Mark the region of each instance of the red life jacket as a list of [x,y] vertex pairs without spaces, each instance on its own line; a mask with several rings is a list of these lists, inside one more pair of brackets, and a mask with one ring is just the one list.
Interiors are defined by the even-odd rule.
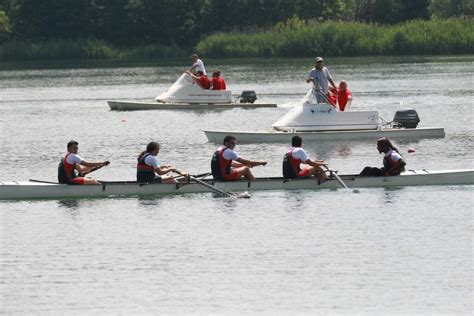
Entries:
[[351,95],[351,93],[349,89],[347,87],[345,91],[338,91],[338,95],[337,100],[339,105],[340,111],[344,111],[348,100]]
[[72,179],[77,177],[76,167],[75,164],[70,164],[67,162],[67,158],[70,154],[71,153],[67,153],[61,160],[58,166],[58,182],[68,184],[69,182],[70,184]]
[[301,159],[294,158],[293,156],[293,152],[296,148],[294,147],[284,155],[283,162],[283,174],[284,178],[289,179],[298,177],[301,170],[300,166],[301,162]]
[[136,165],[137,171],[137,182],[149,182],[154,181],[155,177],[155,172],[153,167],[146,164],[145,162],[145,158],[151,154],[149,152],[138,159],[137,166]]
[[390,170],[398,163],[392,159],[392,152],[395,150],[391,149],[388,151],[389,155],[385,155],[383,159],[383,170],[384,170],[386,174],[384,175],[389,175],[389,170]]
[[207,76],[203,75],[199,77],[199,81],[201,86],[202,86],[202,88],[207,90],[208,89],[210,88],[210,81]]
[[212,158],[211,165],[211,169],[213,176],[214,179],[220,181],[224,181],[228,178],[225,176],[231,174],[231,168],[232,160],[228,160],[223,157],[224,152],[228,149],[228,147],[224,147],[215,152]]
[[212,82],[213,90],[226,90],[226,84],[225,80],[221,77],[214,77],[211,82]]

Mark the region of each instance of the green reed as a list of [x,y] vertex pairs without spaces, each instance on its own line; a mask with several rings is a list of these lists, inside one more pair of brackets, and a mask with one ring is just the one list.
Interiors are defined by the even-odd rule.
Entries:
[[427,54],[474,54],[474,24],[472,19],[450,19],[442,20],[436,19],[428,21],[415,20],[392,26],[349,22],[312,22],[306,23],[294,17],[285,23],[280,23],[270,30],[248,33],[239,32],[223,33],[217,33],[205,38],[198,43],[197,49],[200,53],[209,57],[308,57],[316,55],[341,56]]
[[87,59],[122,60],[132,60],[162,58],[173,58],[185,56],[185,52],[181,49],[176,47],[169,47],[158,45],[148,45],[132,47],[118,47],[104,41],[93,39],[81,39],[79,40],[53,40],[41,42],[17,41],[12,41],[4,43],[0,45],[0,60],[6,61],[27,60],[51,60],[74,59],[82,60]]

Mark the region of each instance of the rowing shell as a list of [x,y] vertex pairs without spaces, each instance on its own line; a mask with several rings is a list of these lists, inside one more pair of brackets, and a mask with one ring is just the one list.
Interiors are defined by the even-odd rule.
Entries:
[[[13,181],[9,182],[0,182],[0,199],[4,200],[19,199],[83,198],[94,197],[129,196],[162,195],[212,192],[206,186],[192,181],[175,184],[142,184],[135,182],[104,182],[99,185],[70,185],[47,182],[20,182]],[[399,176],[383,177],[363,177],[356,175],[339,175],[349,188],[359,188],[382,187],[387,188],[396,187],[432,185],[474,185],[474,169],[467,170],[423,171],[408,171]],[[341,187],[339,181],[332,179],[321,183],[314,178],[305,178],[293,180],[286,180],[280,177],[271,177],[269,178],[259,178],[255,181],[215,182],[211,180],[203,180],[221,190],[228,191],[292,190],[304,190],[337,189]]]

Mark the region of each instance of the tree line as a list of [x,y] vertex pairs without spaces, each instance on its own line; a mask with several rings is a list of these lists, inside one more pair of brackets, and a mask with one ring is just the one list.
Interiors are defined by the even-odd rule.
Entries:
[[218,32],[251,32],[273,27],[278,23],[295,17],[304,21],[334,21],[357,22],[381,25],[399,23],[411,20],[428,20],[433,18],[464,17],[471,19],[474,15],[474,5],[472,0],[291,0],[0,0],[0,44],[13,41],[39,42],[61,40],[93,39],[107,42],[120,47],[132,47],[151,43],[169,47],[193,48],[201,39]]

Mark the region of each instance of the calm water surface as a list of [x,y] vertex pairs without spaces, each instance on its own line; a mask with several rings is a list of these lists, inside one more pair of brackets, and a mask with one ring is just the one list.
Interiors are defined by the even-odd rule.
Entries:
[[[363,189],[356,193],[339,190],[314,192],[257,192],[249,199],[230,200],[206,194],[166,197],[0,202],[0,314],[206,314],[211,313],[266,314],[473,314],[473,186],[451,186],[390,189]],[[135,158],[150,140],[158,140],[162,145],[160,160],[196,174],[207,171],[216,144],[208,143],[201,129],[265,130],[302,97],[309,87],[303,81],[312,64],[311,60],[238,61],[231,64],[209,60],[205,65],[210,69],[219,67],[235,94],[245,90],[256,90],[260,102],[276,102],[280,107],[273,109],[210,111],[161,111],[111,112],[105,101],[109,99],[150,99],[167,89],[188,64],[106,68],[75,67],[54,69],[1,70],[0,75],[0,122],[1,126],[0,181],[36,179],[55,180],[57,164],[69,139],[77,139],[80,144],[80,155],[89,160],[111,159],[112,165],[95,173],[95,177],[106,180],[127,180],[135,178]],[[446,138],[396,142],[411,169],[441,169],[474,168],[472,153],[474,149],[473,110],[474,56],[424,58],[326,59],[336,81],[346,79],[354,96],[353,108],[377,110],[389,122],[397,109],[415,108],[421,118],[420,126],[443,126],[446,132]],[[357,142],[305,143],[306,150],[342,173],[358,173],[364,165],[381,165],[374,139]],[[245,157],[268,160],[269,165],[252,170],[258,176],[280,176],[282,157],[289,144],[250,144],[235,148]],[[416,154],[407,154],[407,147],[415,147]]]

